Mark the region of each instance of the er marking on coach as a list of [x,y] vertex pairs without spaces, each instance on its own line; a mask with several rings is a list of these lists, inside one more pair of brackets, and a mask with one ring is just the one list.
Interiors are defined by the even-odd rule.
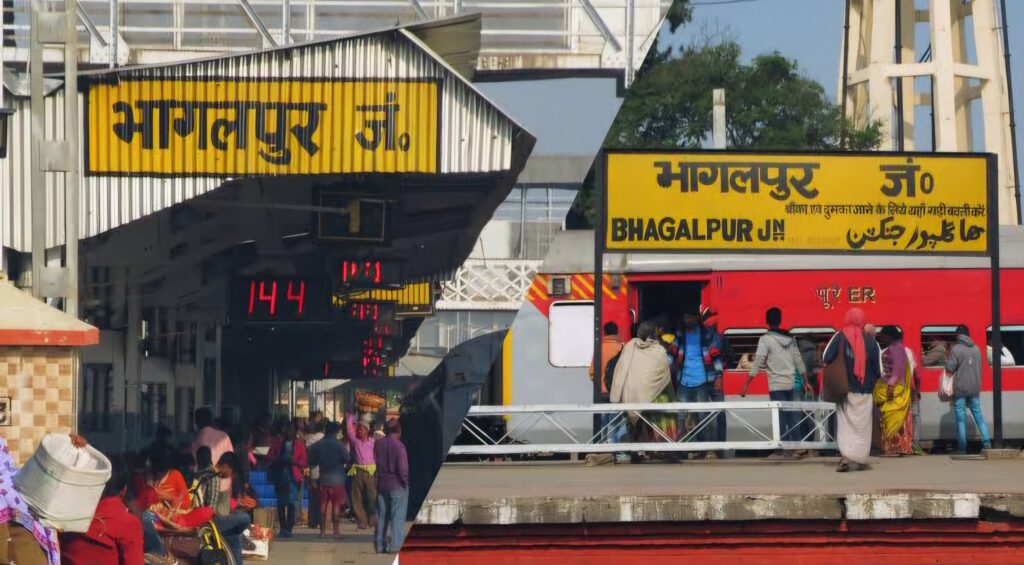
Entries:
[[846,292],[837,284],[833,283],[832,286],[821,287],[815,288],[815,294],[825,310],[832,310],[838,305],[842,303],[842,297],[846,295],[848,304],[873,304],[877,302],[876,288],[870,287],[851,286],[846,288]]

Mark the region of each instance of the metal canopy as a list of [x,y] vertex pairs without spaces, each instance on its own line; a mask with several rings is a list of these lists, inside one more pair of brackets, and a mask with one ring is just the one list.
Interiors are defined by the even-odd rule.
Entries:
[[[405,177],[372,174],[360,179],[324,179],[316,177],[263,178],[232,181],[211,192],[82,242],[83,262],[90,267],[129,267],[129,283],[152,285],[152,296],[160,305],[178,308],[217,304],[229,269],[244,274],[272,268],[280,272],[323,269],[332,257],[368,257],[401,263],[405,274],[419,278],[443,274],[456,269],[469,254],[484,223],[511,187],[511,180],[500,174]],[[393,203],[395,221],[391,239],[385,244],[318,244],[312,235],[312,194],[317,185],[332,186],[340,182],[351,189],[369,193]]]
[[[181,319],[226,320],[228,282],[238,275],[333,273],[341,259],[370,258],[401,264],[403,278],[445,278],[468,257],[486,223],[511,190],[534,145],[534,138],[488,101],[448,63],[426,46],[429,42],[451,55],[471,58],[473,46],[464,42],[465,31],[475,18],[464,18],[449,27],[425,26],[180,64],[90,73],[86,82],[111,85],[127,79],[168,80],[252,78],[286,81],[293,79],[435,80],[440,85],[438,165],[434,173],[371,172],[234,177],[129,174],[86,177],[85,232],[81,248],[83,269],[108,267],[125,275],[126,292],[140,298],[144,308],[169,308]],[[262,367],[273,365],[282,377],[315,378],[311,368],[322,360],[358,360],[363,336],[350,322],[337,321],[319,325],[226,327],[227,344],[245,361],[263,360]],[[315,197],[322,190],[388,202],[390,231],[384,243],[327,241],[316,238],[315,215],[343,212],[344,208],[321,205]],[[407,348],[420,320],[404,320],[401,341],[395,345],[399,355]],[[60,234],[50,234],[49,244],[60,244]]]
[[[474,193],[465,203],[474,210],[449,220],[466,229],[453,250],[469,250],[489,216],[511,189],[536,140],[485,97],[457,71],[476,49],[470,33],[479,17],[469,16],[448,21],[346,37],[196,61],[80,73],[83,84],[117,84],[127,79],[144,80],[361,80],[436,81],[440,85],[438,122],[437,177],[448,177],[448,185],[459,186],[467,181],[455,178],[466,174],[472,182],[495,185],[495,192],[461,188]],[[86,176],[81,179],[80,238],[92,237],[193,199],[232,180],[227,176],[123,174],[119,176]],[[22,209],[29,200],[28,186],[23,180],[31,164],[27,150],[32,131],[27,99],[14,99],[12,155],[0,164],[0,245],[24,252],[31,248],[31,221]],[[46,98],[47,113],[46,128],[54,135],[63,129],[56,110],[63,106],[64,90],[60,89]],[[49,215],[63,218],[62,180],[47,179]],[[62,226],[47,227],[46,248],[61,247],[65,239]],[[454,57],[451,65],[429,47],[430,43]],[[426,179],[410,179],[411,190]]]

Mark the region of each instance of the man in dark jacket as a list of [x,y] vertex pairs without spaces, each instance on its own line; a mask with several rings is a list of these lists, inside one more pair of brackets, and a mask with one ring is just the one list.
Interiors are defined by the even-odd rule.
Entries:
[[982,440],[985,449],[991,448],[991,441],[980,404],[982,355],[980,350],[970,337],[967,326],[960,325],[956,331],[957,339],[951,350],[944,369],[953,376],[953,389],[955,413],[957,425],[957,434],[958,450],[960,454],[966,454],[967,447],[966,416],[967,409],[971,411]]
[[409,468],[407,451],[401,440],[401,427],[398,420],[392,419],[387,422],[387,436],[376,441],[374,449],[377,466],[377,503],[378,509],[375,536],[375,546],[377,553],[398,553],[404,539],[409,489]]
[[[318,501],[320,505],[320,521],[318,525],[321,537],[325,537],[327,520],[331,519],[334,535],[337,540],[340,536],[341,519],[346,501],[345,478],[351,459],[349,451],[337,438],[341,427],[333,422],[328,422],[325,427],[325,433],[322,439],[310,446],[308,464],[312,467],[319,467]],[[326,511],[331,507],[331,512]]]

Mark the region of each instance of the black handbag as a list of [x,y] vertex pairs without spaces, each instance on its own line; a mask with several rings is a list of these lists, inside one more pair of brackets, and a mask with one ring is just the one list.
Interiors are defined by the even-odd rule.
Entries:
[[822,401],[833,403],[839,403],[845,400],[849,390],[849,379],[845,351],[847,346],[845,340],[840,340],[838,344],[838,353],[831,363],[827,364],[823,370],[821,393]]
[[621,348],[618,354],[617,352],[608,362],[603,377],[605,390],[607,390],[610,396],[615,368],[621,355]]

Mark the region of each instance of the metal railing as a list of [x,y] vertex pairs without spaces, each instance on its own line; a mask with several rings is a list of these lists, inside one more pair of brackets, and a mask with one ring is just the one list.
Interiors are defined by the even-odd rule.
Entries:
[[[674,452],[727,450],[754,451],[778,449],[791,450],[836,450],[836,443],[827,423],[835,412],[835,404],[822,402],[744,401],[693,403],[565,405],[500,406],[478,406],[471,408],[463,425],[463,431],[480,443],[476,445],[453,445],[448,454],[482,456],[630,452]],[[557,415],[603,414],[611,415],[611,419],[589,437],[582,437]],[[710,431],[721,413],[730,422],[746,432],[751,440],[700,441],[703,432]],[[545,422],[559,431],[566,440],[562,443],[527,444],[515,440],[540,422]],[[675,438],[667,434],[652,421],[652,414],[694,415],[694,424]],[[524,416],[498,437],[476,421],[481,418]],[[628,416],[634,416],[636,423],[633,431],[645,430],[651,440],[615,443],[616,434],[626,426]],[[781,417],[782,413],[795,413],[790,436],[785,438]],[[771,426],[758,426],[750,422],[756,414],[769,416]]]
[[[232,0],[79,0],[79,26],[84,63],[142,64],[187,59],[203,54],[238,52],[334,37],[403,24],[478,12],[483,15],[481,65],[504,69],[516,68],[519,57],[563,55],[583,66],[580,57],[602,60],[605,46],[610,46],[621,68],[631,68],[643,60],[642,39],[652,35],[672,0]],[[17,47],[9,50],[6,60],[13,61],[25,55],[28,42],[28,0],[13,1],[14,22],[4,27]],[[122,43],[131,54],[108,48]],[[566,66],[565,61],[553,65]]]

